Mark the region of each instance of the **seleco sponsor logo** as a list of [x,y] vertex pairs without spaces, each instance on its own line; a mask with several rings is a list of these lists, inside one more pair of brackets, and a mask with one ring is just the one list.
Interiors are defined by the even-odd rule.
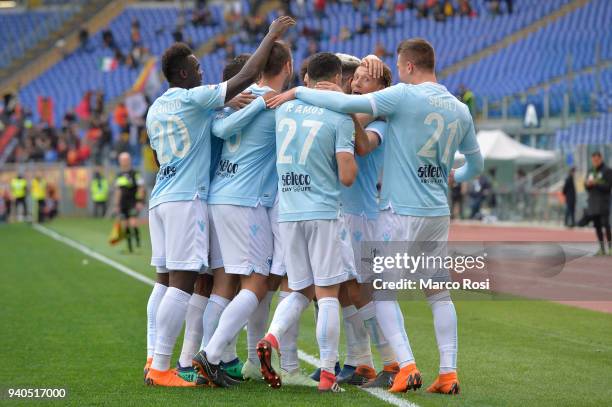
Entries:
[[418,169],[417,174],[419,178],[421,183],[432,184],[438,184],[443,183],[443,176],[442,167],[429,164],[428,165],[420,166]]
[[158,180],[170,179],[176,175],[176,167],[172,166],[167,166],[160,168],[160,169],[157,176]]
[[310,175],[291,172],[287,172],[281,176],[282,190],[284,192],[293,191],[297,192],[310,190],[311,179]]
[[237,174],[239,166],[237,163],[234,163],[226,159],[224,159],[219,161],[217,172],[216,170],[216,175],[227,178],[231,178]]

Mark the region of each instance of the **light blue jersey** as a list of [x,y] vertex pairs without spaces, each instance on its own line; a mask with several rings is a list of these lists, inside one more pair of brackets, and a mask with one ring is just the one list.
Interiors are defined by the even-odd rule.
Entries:
[[[450,214],[447,201],[447,182],[457,148],[463,154],[478,154],[477,160],[466,159],[466,163],[482,161],[472,119],[467,106],[458,100],[441,84],[426,82],[416,85],[398,84],[383,90],[363,95],[345,95],[338,92],[319,91],[302,87],[297,87],[296,96],[301,100],[343,113],[366,113],[386,117],[388,124],[388,129],[384,151],[385,163],[380,204],[381,210],[390,208],[402,215],[423,217],[446,216]],[[462,176],[472,175],[465,166],[457,171]],[[481,171],[480,165],[474,165],[475,174]]]
[[225,82],[218,85],[201,86],[190,89],[170,88],[152,104],[147,115],[146,124],[151,146],[155,151],[161,167],[157,175],[156,182],[152,192],[149,205],[150,209],[165,202],[199,199],[206,200],[209,192],[211,148],[211,127],[216,109],[224,105],[227,84]]
[[[220,158],[212,182],[208,202],[212,204],[225,204],[254,207],[260,204],[267,207],[272,207],[276,196],[277,184],[275,161],[275,112],[270,110],[266,111],[264,99],[259,97],[245,108],[230,115],[221,121],[215,122],[212,134],[225,140]],[[255,95],[262,96],[273,89],[252,85],[247,89]]]
[[400,215],[419,216],[445,216],[450,214],[447,200],[448,188],[447,182],[457,149],[465,155],[479,151],[472,118],[466,105],[461,102],[442,85],[435,83],[427,82],[417,85],[398,84],[384,90],[365,95],[370,99],[374,115],[386,116],[389,124],[388,135],[385,148],[385,162],[380,203],[381,209],[391,208]]
[[[225,141],[217,137],[211,137],[211,150],[210,173],[211,184],[218,166],[221,156],[224,142]],[[215,123],[219,120],[222,120],[226,118],[234,112],[233,108],[228,107],[224,107],[217,110],[215,118],[215,122],[213,122],[213,131]]]
[[296,100],[282,105],[276,110],[276,166],[278,174],[278,188],[280,196],[279,211],[279,222],[328,219],[337,219],[341,210],[340,191],[336,153],[341,152],[354,153],[354,124],[349,116],[304,103]]
[[356,160],[358,167],[358,172],[356,180],[351,187],[342,186],[342,193],[341,197],[344,212],[355,215],[364,215],[373,220],[378,217],[378,192],[376,186],[380,175],[382,171],[384,155],[384,140],[387,129],[387,123],[381,120],[378,120],[371,123],[366,127],[366,131],[371,131],[378,134],[381,144],[375,150],[364,156],[356,156]]

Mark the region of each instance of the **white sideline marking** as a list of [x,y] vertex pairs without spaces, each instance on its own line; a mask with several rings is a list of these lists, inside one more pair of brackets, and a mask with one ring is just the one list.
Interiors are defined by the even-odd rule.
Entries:
[[[62,235],[48,228],[38,224],[34,224],[33,228],[39,232],[55,240],[63,243],[125,274],[151,286],[155,285],[155,281],[115,261],[95,251],[84,245]],[[362,390],[383,401],[398,407],[419,407],[418,405],[407,400],[398,397],[381,389],[367,389],[359,388]],[[298,350],[298,358],[305,362],[316,367],[320,365],[319,359],[299,349]]]
[[[396,396],[389,392],[379,388],[373,389],[369,389],[358,387],[356,387],[370,394],[375,397],[380,399],[390,404],[400,407],[420,407],[414,403]],[[318,358],[303,351],[298,348],[298,358],[303,361],[307,363],[316,367],[320,366],[320,362]]]

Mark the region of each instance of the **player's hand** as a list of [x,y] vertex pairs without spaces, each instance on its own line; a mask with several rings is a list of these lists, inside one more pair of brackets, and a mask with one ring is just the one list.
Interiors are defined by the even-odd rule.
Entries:
[[289,28],[295,25],[296,21],[292,17],[286,16],[281,16],[273,21],[270,25],[268,35],[270,35],[276,40],[281,38]]
[[321,81],[316,84],[315,89],[332,91],[343,92],[342,88],[336,84],[331,82],[325,81]]
[[376,79],[382,77],[383,73],[384,64],[382,60],[380,60],[377,56],[373,55],[367,55],[362,61],[362,65],[365,66],[368,70],[369,75]]
[[267,105],[269,101],[269,100],[278,95],[279,95],[278,92],[274,91],[270,91],[263,95],[264,102],[266,103],[266,107]]
[[295,93],[297,88],[292,88],[292,89],[272,97],[266,101],[267,108],[274,109],[286,102],[296,99]]
[[235,110],[239,110],[249,105],[252,101],[256,99],[256,96],[249,92],[242,92],[226,103],[226,106],[230,107]]
[[455,170],[453,169],[451,169],[448,179],[448,184],[452,186],[455,184],[455,180],[454,178],[455,174]]

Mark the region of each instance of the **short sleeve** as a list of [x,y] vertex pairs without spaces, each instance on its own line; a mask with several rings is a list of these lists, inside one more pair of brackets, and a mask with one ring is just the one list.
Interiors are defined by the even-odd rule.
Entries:
[[476,137],[475,130],[473,122],[470,117],[469,126],[467,131],[459,145],[459,152],[465,155],[471,154],[475,153],[479,151],[479,145]]
[[406,101],[403,101],[405,92],[404,92],[406,84],[398,84],[382,90],[367,94],[366,95],[370,101],[373,113],[373,116],[389,116],[395,113],[400,105]]
[[204,85],[189,89],[188,94],[189,99],[204,109],[209,110],[220,108],[225,104],[225,99],[227,86],[227,82],[215,85]]
[[379,145],[382,145],[384,140],[385,135],[387,130],[387,126],[388,126],[387,122],[381,120],[377,120],[372,122],[365,128],[366,131],[370,131],[375,133],[378,135],[379,139]]
[[341,152],[348,152],[354,155],[354,145],[355,133],[354,124],[351,118],[347,117],[343,117],[342,119],[338,121],[336,132],[336,153]]

